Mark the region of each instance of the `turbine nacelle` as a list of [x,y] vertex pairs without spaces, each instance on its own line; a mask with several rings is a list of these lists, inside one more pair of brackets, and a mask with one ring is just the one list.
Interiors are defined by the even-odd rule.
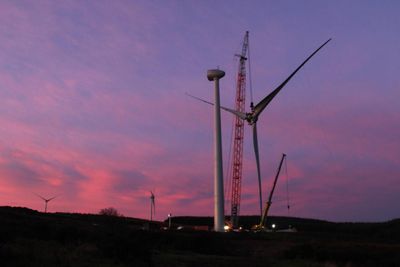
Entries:
[[207,77],[209,81],[212,81],[216,79],[220,79],[225,76],[225,72],[221,70],[217,69],[212,69],[207,71]]
[[258,116],[254,116],[254,112],[250,112],[252,113],[246,113],[246,117],[245,119],[249,125],[252,125],[256,123],[258,119]]

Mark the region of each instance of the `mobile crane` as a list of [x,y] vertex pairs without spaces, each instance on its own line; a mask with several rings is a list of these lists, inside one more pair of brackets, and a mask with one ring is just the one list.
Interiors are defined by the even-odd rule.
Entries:
[[277,182],[281,169],[283,162],[286,156],[286,154],[283,154],[277,171],[273,184],[272,188],[270,192],[268,200],[266,202],[264,210],[259,224],[254,226],[253,230],[260,231],[264,230],[265,226],[266,219],[268,214],[268,212],[272,203],[272,198]]

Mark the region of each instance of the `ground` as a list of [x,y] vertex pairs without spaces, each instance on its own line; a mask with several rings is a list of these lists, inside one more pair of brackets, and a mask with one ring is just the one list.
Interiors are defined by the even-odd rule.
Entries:
[[[92,215],[88,214],[42,213],[24,208],[0,207],[0,254],[1,266],[101,266],[227,266],[231,267],[240,266],[324,266],[328,267],[341,266],[345,267],[366,266],[400,266],[400,219],[384,223],[333,223],[315,220],[288,218],[299,228],[297,233],[268,232],[264,233],[242,232],[220,233],[201,231],[194,231],[189,227],[181,231],[173,230],[160,230],[163,222],[156,222],[152,224],[144,220],[123,217]],[[209,218],[174,218],[176,223],[187,220],[188,224],[210,222]],[[283,224],[283,218],[272,218]]]

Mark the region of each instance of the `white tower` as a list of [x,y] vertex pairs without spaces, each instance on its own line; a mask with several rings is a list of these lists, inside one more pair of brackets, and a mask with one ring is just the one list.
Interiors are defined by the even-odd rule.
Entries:
[[225,72],[217,69],[207,70],[207,77],[209,81],[214,81],[215,85],[215,91],[214,95],[215,99],[214,112],[214,231],[219,232],[224,232],[224,198],[223,179],[222,152],[221,129],[220,100],[219,91],[219,79],[225,76]]

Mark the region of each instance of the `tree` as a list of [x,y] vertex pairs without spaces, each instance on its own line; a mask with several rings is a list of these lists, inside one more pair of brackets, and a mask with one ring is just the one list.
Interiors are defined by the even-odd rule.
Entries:
[[113,216],[117,217],[124,216],[118,212],[118,210],[112,207],[107,207],[109,208],[104,208],[99,211],[99,213],[100,215]]

